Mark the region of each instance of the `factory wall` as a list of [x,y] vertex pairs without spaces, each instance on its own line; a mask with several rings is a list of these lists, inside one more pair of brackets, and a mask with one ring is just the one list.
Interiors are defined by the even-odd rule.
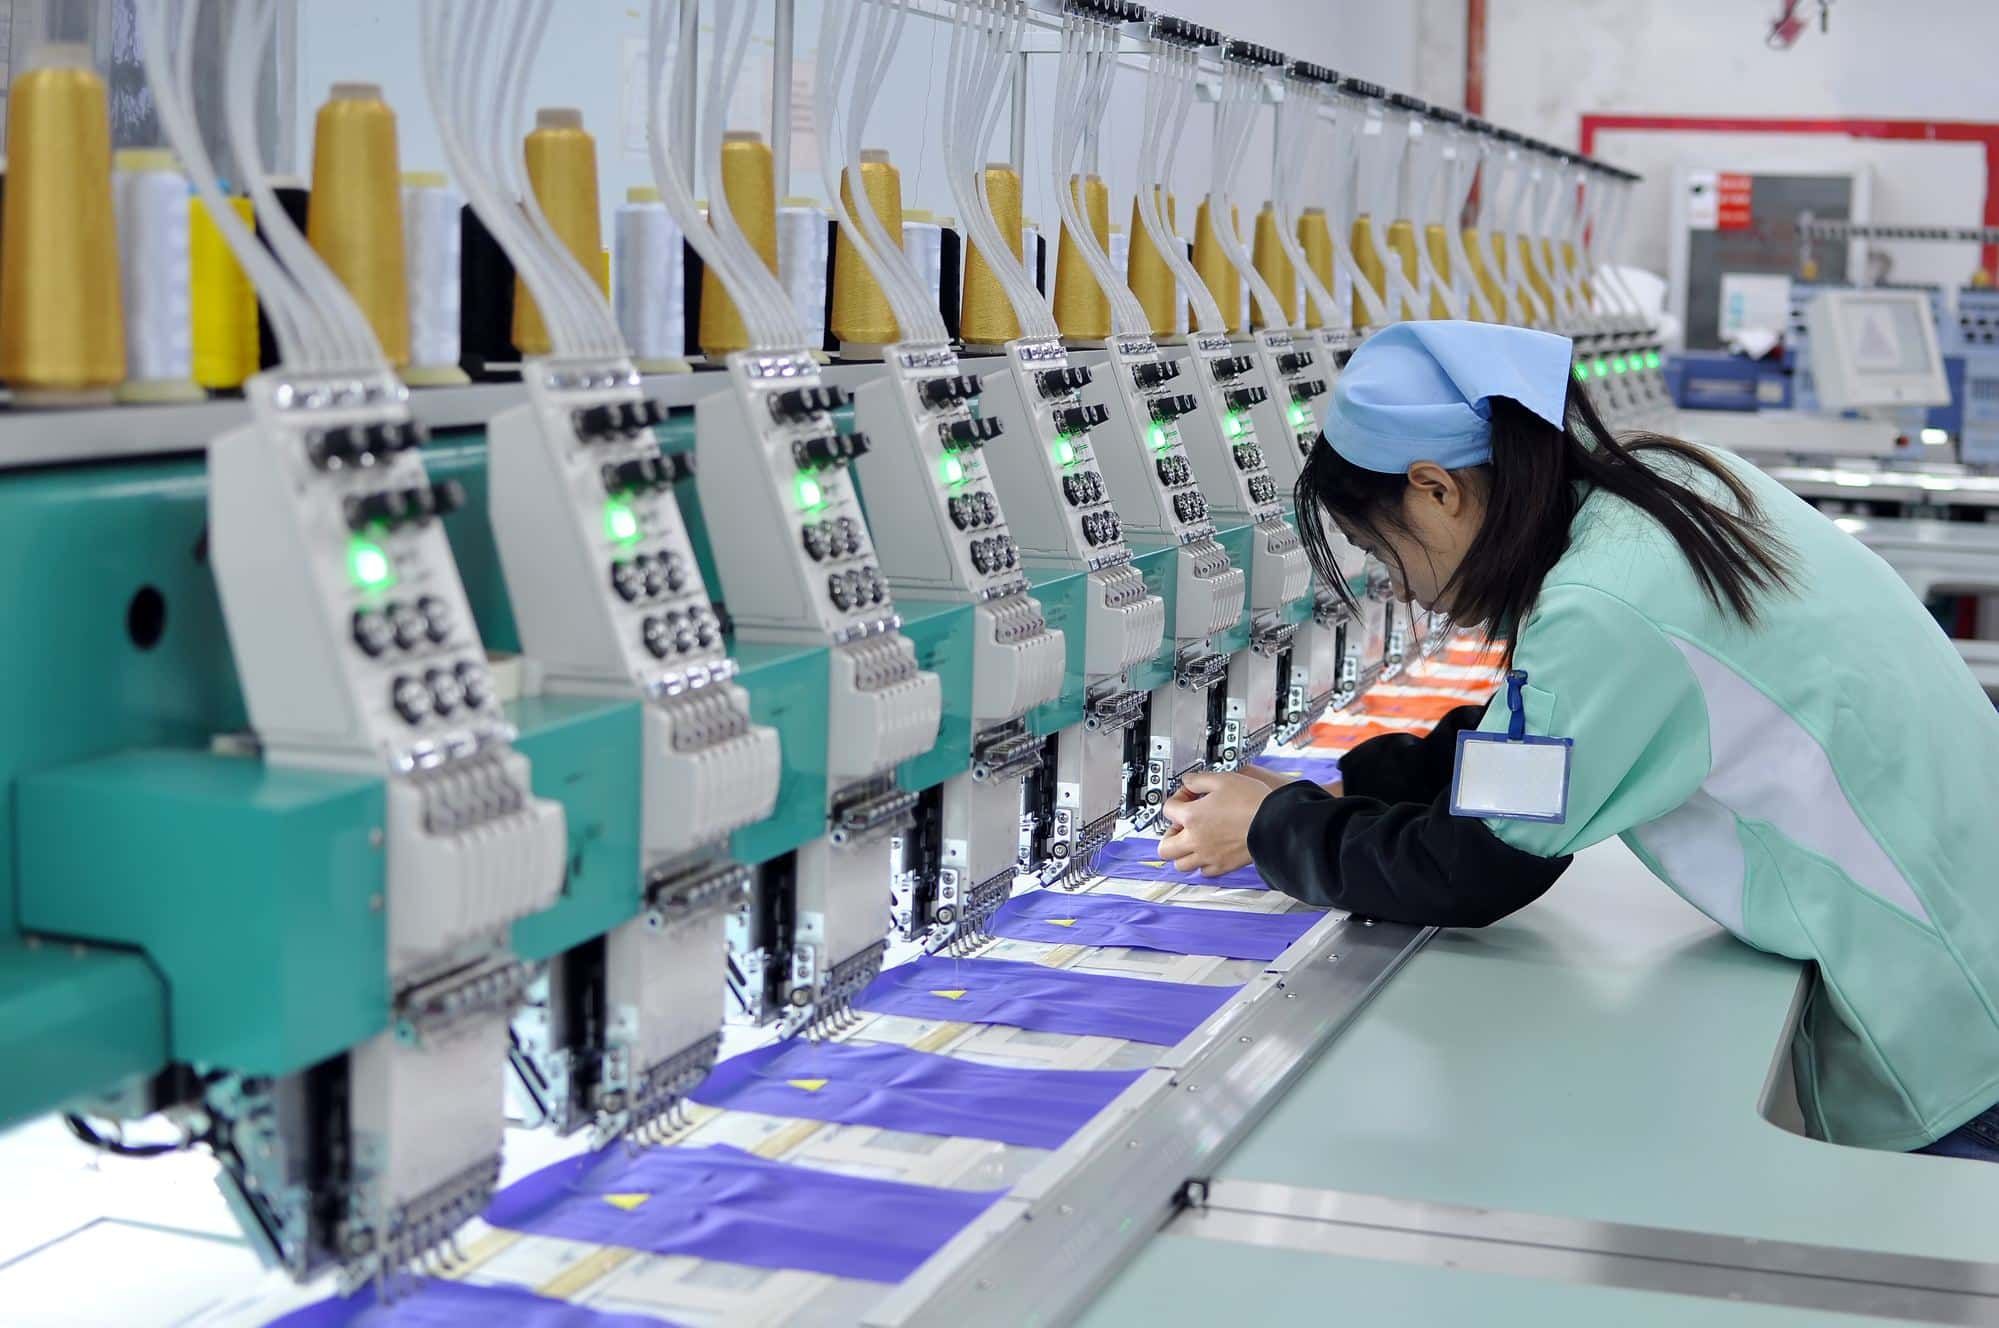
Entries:
[[[564,0],[534,68],[529,105],[578,105],[599,143],[600,185],[606,210],[622,200],[628,186],[652,183],[645,142],[644,37],[646,6],[636,0]],[[425,103],[413,8],[406,0],[305,0],[299,5],[295,92],[301,169],[308,161],[313,112],[335,80],[362,78],[378,80],[399,115],[404,169],[443,169],[443,160]],[[1398,88],[1412,88],[1417,80],[1417,19],[1415,9],[1356,0],[1300,5],[1291,0],[1183,0],[1174,13]],[[886,147],[902,171],[907,207],[953,213],[935,139],[949,32],[943,24],[912,14],[872,122],[868,145]],[[798,0],[791,193],[823,197],[811,135],[811,79],[822,9],[817,0]],[[1137,72],[1119,74],[1099,153],[1121,226],[1127,219],[1143,89]],[[1056,61],[1049,55],[1032,61],[1025,211],[1051,230],[1056,217],[1046,151]],[[732,127],[767,129],[771,55],[768,5],[731,112]],[[1207,118],[1198,111],[1190,119],[1175,188],[1189,198],[1208,187]],[[1260,199],[1267,194],[1270,150],[1268,118],[1243,170],[1243,198]],[[993,161],[1008,155],[1008,129],[1004,116],[989,151]],[[1181,228],[1191,230],[1191,201]]]
[[[1486,0],[1485,115],[1490,119],[1559,144],[1574,146],[1585,112],[1628,112],[1663,117],[1780,117],[1788,120],[1867,119],[1999,122],[1999,80],[1992,79],[1992,52],[1999,47],[1999,7],[1988,0],[1925,0],[1919,5],[1867,3],[1833,4],[1829,32],[1818,31],[1816,4],[1802,8],[1812,24],[1789,51],[1770,50],[1764,40],[1777,4],[1726,0],[1681,0],[1671,5],[1633,5],[1617,0]],[[1981,224],[1989,187],[1985,150],[1977,143],[1921,143],[1824,134],[1622,131],[1601,134],[1595,154],[1646,174],[1645,192],[1626,245],[1627,258],[1663,273],[1667,270],[1671,180],[1675,167],[1747,170],[1865,168],[1872,178],[1872,220],[1883,223],[1964,226]],[[1890,246],[1894,280],[1963,283],[1979,260],[1975,245]],[[1466,0],[1423,0],[1427,27],[1462,29]],[[1449,42],[1426,34],[1424,52]],[[1462,97],[1461,72],[1448,88]]]

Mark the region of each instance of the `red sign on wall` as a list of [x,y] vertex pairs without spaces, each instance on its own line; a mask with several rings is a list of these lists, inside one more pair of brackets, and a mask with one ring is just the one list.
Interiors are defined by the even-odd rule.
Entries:
[[1717,228],[1721,230],[1748,230],[1752,223],[1752,176],[1741,173],[1720,173],[1717,178]]

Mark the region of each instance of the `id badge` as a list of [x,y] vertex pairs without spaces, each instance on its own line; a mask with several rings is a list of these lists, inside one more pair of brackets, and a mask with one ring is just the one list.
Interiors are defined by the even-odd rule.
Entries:
[[1508,675],[1510,722],[1507,734],[1467,731],[1458,734],[1450,807],[1452,815],[1561,823],[1566,819],[1573,742],[1570,738],[1526,735],[1521,693],[1527,674],[1516,670]]

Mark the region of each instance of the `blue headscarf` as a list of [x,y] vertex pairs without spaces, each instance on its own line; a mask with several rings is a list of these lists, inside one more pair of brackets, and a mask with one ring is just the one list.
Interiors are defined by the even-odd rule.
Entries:
[[1410,321],[1388,326],[1362,344],[1340,374],[1322,424],[1326,441],[1348,462],[1372,472],[1399,474],[1418,461],[1428,461],[1452,470],[1492,459],[1490,402],[1494,397],[1512,399],[1558,429],[1563,427],[1572,353],[1570,338],[1506,325],[1464,321]]

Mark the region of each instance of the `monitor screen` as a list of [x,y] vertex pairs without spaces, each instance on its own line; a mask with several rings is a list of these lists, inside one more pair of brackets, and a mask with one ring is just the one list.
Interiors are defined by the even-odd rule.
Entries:
[[1930,315],[1925,304],[1899,295],[1873,296],[1848,296],[1839,304],[1853,369],[1858,374],[1923,374],[1930,366],[1925,324]]

